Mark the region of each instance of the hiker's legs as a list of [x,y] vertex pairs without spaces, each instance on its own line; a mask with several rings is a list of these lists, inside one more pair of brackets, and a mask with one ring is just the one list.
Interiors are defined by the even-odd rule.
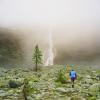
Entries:
[[72,84],[72,88],[74,88],[74,82],[75,78],[73,77],[71,78]]

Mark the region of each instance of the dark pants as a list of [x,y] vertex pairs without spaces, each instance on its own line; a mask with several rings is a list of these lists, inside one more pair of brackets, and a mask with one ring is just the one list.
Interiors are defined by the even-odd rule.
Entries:
[[74,82],[76,78],[75,77],[71,77],[71,81]]
[[74,88],[74,82],[76,78],[75,77],[71,77],[72,84],[72,88]]

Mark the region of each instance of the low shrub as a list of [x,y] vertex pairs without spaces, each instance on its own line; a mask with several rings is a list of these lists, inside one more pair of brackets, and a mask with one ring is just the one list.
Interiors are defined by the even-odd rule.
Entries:
[[59,70],[57,74],[56,82],[61,82],[63,84],[67,82],[66,76],[65,75],[65,71],[63,70]]

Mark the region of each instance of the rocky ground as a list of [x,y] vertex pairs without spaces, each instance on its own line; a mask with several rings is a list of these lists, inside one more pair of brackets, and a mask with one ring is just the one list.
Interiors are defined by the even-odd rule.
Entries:
[[74,88],[72,88],[72,85],[69,78],[68,73],[66,70],[65,66],[61,65],[53,65],[55,66],[42,67],[36,72],[31,69],[25,68],[16,68],[8,69],[0,68],[0,100],[25,100],[25,96],[27,96],[27,100],[100,100],[100,70],[95,70],[90,67],[86,66],[81,67],[77,66],[72,67],[76,70],[77,74],[77,79],[75,82]]

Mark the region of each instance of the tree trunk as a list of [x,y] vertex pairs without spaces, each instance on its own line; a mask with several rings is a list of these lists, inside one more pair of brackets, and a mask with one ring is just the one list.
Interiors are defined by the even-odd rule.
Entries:
[[37,71],[37,61],[36,63],[36,73]]

